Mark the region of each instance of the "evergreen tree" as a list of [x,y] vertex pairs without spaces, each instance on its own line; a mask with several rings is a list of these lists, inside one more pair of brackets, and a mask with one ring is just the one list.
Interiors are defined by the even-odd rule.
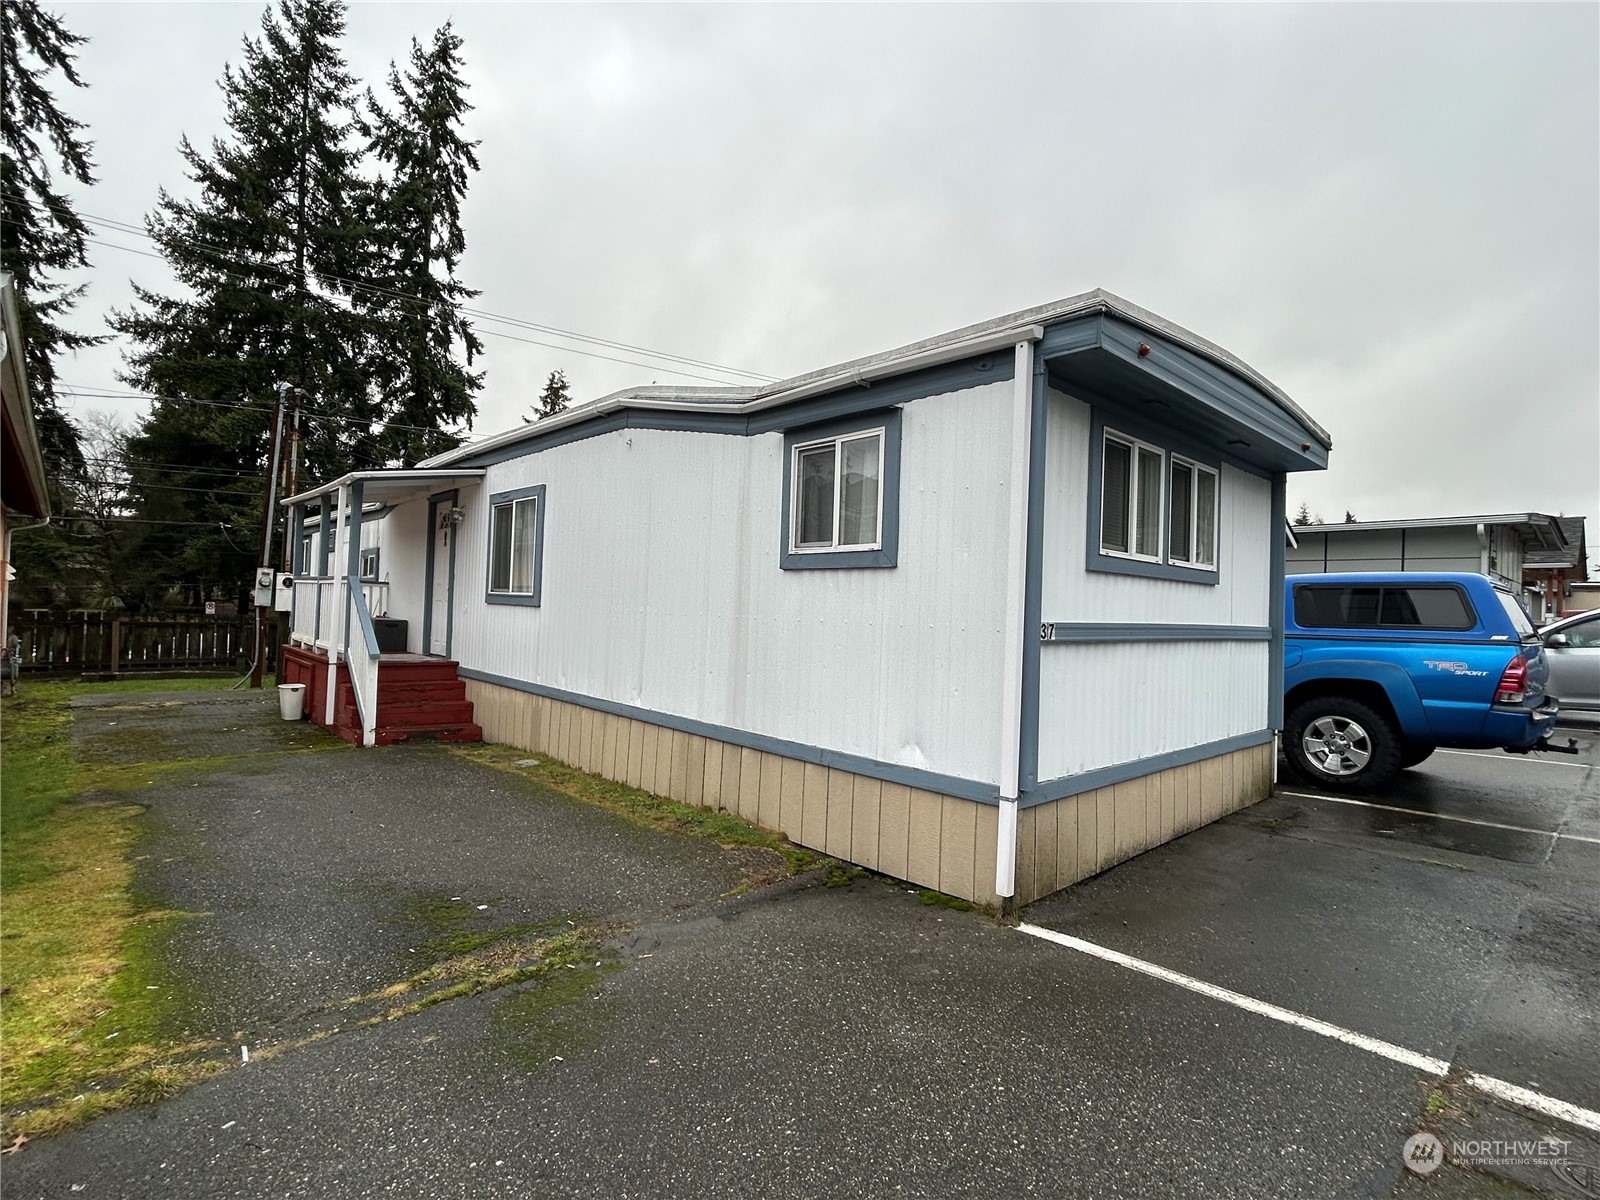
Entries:
[[85,125],[62,112],[48,87],[55,74],[72,87],[85,87],[75,67],[77,48],[88,40],[68,30],[60,19],[43,11],[36,0],[5,0],[0,6],[0,121],[0,268],[14,275],[24,345],[23,352],[43,453],[52,482],[70,481],[83,475],[84,464],[76,429],[56,404],[56,361],[61,354],[97,344],[104,339],[72,331],[61,323],[85,290],[52,280],[51,276],[88,265],[85,244],[88,228],[56,185],[54,163],[66,178],[85,185],[94,183],[91,144],[81,135]]
[[570,387],[563,371],[558,369],[551,372],[541,394],[535,403],[533,416],[524,418],[525,423],[549,417],[566,410],[570,402]]
[[382,413],[391,424],[380,443],[382,456],[408,465],[457,445],[477,414],[473,396],[481,386],[483,373],[470,370],[483,345],[458,306],[479,294],[457,280],[457,266],[466,246],[459,215],[471,172],[477,171],[476,142],[466,140],[460,131],[469,106],[462,77],[461,39],[447,22],[426,47],[413,38],[409,64],[403,74],[392,62],[388,81],[394,107],[387,109],[368,91],[366,132],[383,174],[371,191],[371,221],[381,256],[368,276],[382,287],[358,289],[356,302],[375,319],[371,375]]
[[146,559],[167,563],[168,582],[182,588],[187,602],[240,596],[257,548],[262,484],[275,386],[286,381],[306,389],[302,478],[326,478],[383,462],[379,416],[367,383],[368,323],[350,304],[350,285],[368,258],[367,231],[358,220],[358,153],[352,142],[354,84],[339,49],[345,21],[342,0],[282,0],[262,18],[260,38],[245,40],[242,65],[222,74],[228,136],[201,150],[184,137],[179,147],[197,198],[182,200],[163,191],[146,226],[184,290],[172,297],[138,287],[134,309],[114,314],[111,325],[133,342],[123,379],[159,399],[129,446],[135,462],[165,464],[132,471],[143,517],[192,525],[147,526],[142,536]]
[[1307,503],[1302,502],[1299,507],[1293,519],[1292,523],[1296,526],[1306,526],[1313,524],[1313,518],[1311,512]]

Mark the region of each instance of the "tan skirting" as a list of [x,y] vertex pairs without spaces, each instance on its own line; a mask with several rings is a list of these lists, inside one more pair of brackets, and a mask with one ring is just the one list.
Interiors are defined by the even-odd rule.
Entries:
[[[679,802],[727,811],[809,848],[912,883],[983,904],[994,904],[997,807],[788,758],[468,678],[465,685],[485,740],[515,746]],[[1017,900],[1031,901],[1264,797],[1271,790],[1271,747],[1266,744],[1021,811],[1019,822]]]

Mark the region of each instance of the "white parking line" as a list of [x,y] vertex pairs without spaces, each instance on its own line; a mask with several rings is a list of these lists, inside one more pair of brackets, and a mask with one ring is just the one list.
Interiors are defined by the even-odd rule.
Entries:
[[1439,748],[1436,753],[1486,758],[1500,762],[1524,764],[1532,763],[1540,765],[1557,766],[1573,769],[1588,770],[1592,765],[1587,763],[1561,761],[1547,757],[1542,754],[1515,755],[1502,752],[1490,752],[1459,750]]
[[1363,807],[1408,815],[1451,821],[1504,830],[1600,845],[1600,838],[1514,825],[1455,815],[1429,812],[1404,807],[1387,805],[1345,797],[1280,790],[1275,795],[1317,800],[1332,803]]
[[[1079,938],[1036,925],[1022,923],[1017,926],[1019,932],[1071,949],[1273,1020],[1365,1050],[1427,1074],[1444,1078],[1450,1071],[1449,1062],[1319,1020]],[[1461,1076],[1466,1085],[1485,1094],[1590,1130],[1600,1132],[1600,1113],[1490,1076],[1468,1072]]]

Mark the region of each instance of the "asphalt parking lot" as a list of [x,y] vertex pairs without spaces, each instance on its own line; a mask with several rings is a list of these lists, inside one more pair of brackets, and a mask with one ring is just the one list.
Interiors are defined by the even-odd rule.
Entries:
[[[170,903],[208,916],[185,924],[174,962],[196,989],[195,1019],[269,1046],[329,999],[393,979],[416,943],[405,896],[465,896],[509,920],[598,919],[620,926],[613,969],[558,1006],[531,985],[450,1001],[397,1020],[340,1031],[201,1085],[159,1105],[115,1114],[4,1160],[6,1196],[751,1196],[1599,1196],[1600,1135],[1582,1124],[1600,1105],[1600,747],[1588,732],[1579,757],[1542,759],[1438,754],[1370,804],[1346,804],[1285,783],[1274,798],[1030,907],[1017,929],[981,914],[922,904],[912,891],[868,876],[841,888],[801,882],[729,898],[750,854],[648,832],[437,748],[299,755],[143,797],[151,805],[142,880]],[[1401,1146],[1420,1129],[1463,1142],[1550,1137],[1568,1143],[1558,1161],[1447,1163],[1425,1179],[1404,1169]],[[1473,1079],[1499,1081],[1547,1109],[1566,1103],[1576,1123],[1489,1092]]]

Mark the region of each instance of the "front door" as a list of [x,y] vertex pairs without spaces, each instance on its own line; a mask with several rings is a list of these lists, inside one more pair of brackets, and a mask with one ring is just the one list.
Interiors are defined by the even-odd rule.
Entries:
[[431,593],[429,599],[429,631],[427,653],[440,656],[448,656],[450,635],[450,599],[452,587],[452,541],[455,530],[451,517],[455,510],[453,502],[446,500],[430,506],[432,514],[432,543],[429,554],[429,574],[431,582]]

